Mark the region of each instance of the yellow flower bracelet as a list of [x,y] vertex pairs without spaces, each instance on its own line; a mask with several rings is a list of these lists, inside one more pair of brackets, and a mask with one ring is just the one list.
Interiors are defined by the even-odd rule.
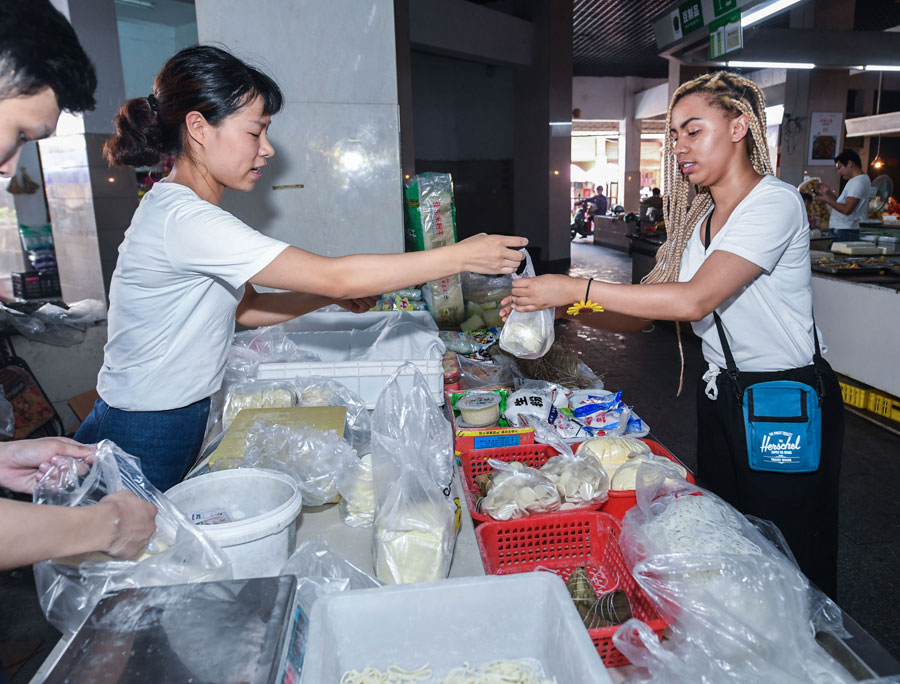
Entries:
[[586,291],[585,296],[581,301],[572,304],[567,310],[567,315],[576,316],[581,313],[600,312],[604,311],[603,307],[597,303],[592,302],[589,297],[590,289],[593,278],[589,278]]

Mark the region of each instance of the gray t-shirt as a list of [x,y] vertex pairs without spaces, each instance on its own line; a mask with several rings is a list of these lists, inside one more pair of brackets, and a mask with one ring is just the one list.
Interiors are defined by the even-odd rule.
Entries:
[[839,197],[837,202],[842,203],[849,197],[859,198],[857,205],[849,215],[843,214],[832,207],[830,216],[829,225],[831,230],[858,230],[860,221],[868,218],[868,209],[871,186],[871,181],[865,172],[849,179]]

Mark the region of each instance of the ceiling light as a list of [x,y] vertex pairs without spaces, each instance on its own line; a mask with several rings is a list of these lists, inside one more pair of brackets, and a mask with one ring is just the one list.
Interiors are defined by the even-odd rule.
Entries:
[[155,5],[151,0],[115,0],[116,4],[131,6],[146,9],[154,9]]
[[765,3],[757,7],[742,15],[741,20],[741,24],[742,28],[746,28],[767,18],[772,15],[796,4],[802,0],[775,0],[775,2]]
[[864,69],[867,71],[900,71],[900,65],[865,65]]
[[813,63],[791,62],[748,61],[731,60],[726,63],[728,67],[756,68],[791,69],[813,69],[816,65]]
[[880,156],[881,155],[877,155],[871,164],[873,168],[877,169],[881,169],[884,165],[884,162]]

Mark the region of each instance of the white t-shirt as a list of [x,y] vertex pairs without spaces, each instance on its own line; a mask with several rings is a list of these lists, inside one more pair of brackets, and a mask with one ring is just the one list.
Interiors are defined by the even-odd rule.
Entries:
[[[809,365],[813,357],[811,271],[809,261],[809,228],[803,202],[797,189],[767,174],[734,210],[722,228],[713,238],[707,253],[703,245],[706,216],[698,223],[686,246],[682,259],[679,281],[689,281],[701,267],[708,254],[719,249],[735,254],[761,267],[764,271],[740,291],[718,307],[729,344],[739,371],[756,372],[776,371]],[[705,360],[724,370],[726,365],[713,315],[709,314],[700,321],[692,324],[696,334],[702,338],[702,348]]]
[[214,394],[220,387],[227,353],[233,337],[236,308],[243,295],[245,283],[277,257],[289,245],[263,235],[224,210],[200,198],[190,189],[177,183],[159,182],[144,196],[120,245],[117,265],[110,285],[109,334],[103,365],[98,376],[98,393],[110,407],[132,411],[155,411],[179,408]]
[[868,206],[871,187],[871,181],[866,173],[861,173],[847,181],[843,190],[838,198],[838,202],[843,203],[849,197],[859,198],[858,204],[848,216],[831,207],[829,226],[830,230],[858,230],[860,221],[868,218]]

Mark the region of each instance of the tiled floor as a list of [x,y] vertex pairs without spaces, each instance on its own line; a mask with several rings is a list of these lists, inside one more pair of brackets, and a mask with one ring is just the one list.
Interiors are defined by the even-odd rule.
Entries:
[[[900,658],[900,620],[896,619],[900,598],[898,571],[900,567],[900,437],[849,413],[846,417],[846,430],[841,497],[839,577],[838,603],[896,657]],[[680,364],[674,325],[658,323],[640,334],[624,335],[597,331],[566,320],[558,325],[558,339],[580,351],[586,363],[602,376],[607,387],[624,390],[624,397],[649,424],[655,435],[690,467],[696,466],[695,450],[696,430],[694,396],[697,381],[704,368],[698,342],[688,328],[684,329],[685,386],[681,396],[676,396]],[[11,679],[14,684],[27,682],[59,635],[44,621],[37,600],[30,568],[0,574],[0,642],[43,640],[43,653],[28,659]],[[620,282],[630,282],[631,265],[627,255],[586,243],[573,243],[573,274],[587,275]]]

